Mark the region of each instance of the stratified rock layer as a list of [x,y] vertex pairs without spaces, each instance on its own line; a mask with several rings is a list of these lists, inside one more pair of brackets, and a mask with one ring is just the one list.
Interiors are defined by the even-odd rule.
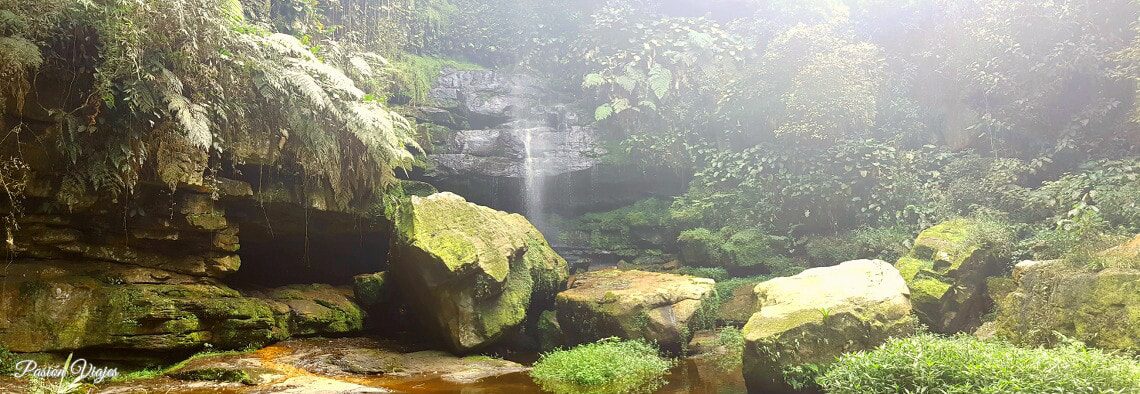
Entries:
[[711,324],[715,318],[714,313],[715,282],[709,279],[678,275],[639,271],[600,270],[576,275],[569,289],[558,294],[556,301],[557,319],[571,344],[591,342],[604,338],[642,339],[656,343],[666,350],[679,351],[682,345],[690,340],[692,333]]
[[349,290],[324,285],[290,286],[255,294],[243,294],[214,280],[143,267],[131,267],[105,262],[66,262],[14,264],[6,271],[0,291],[0,342],[10,350],[18,352],[44,352],[83,349],[162,351],[199,349],[205,345],[223,349],[237,349],[263,345],[291,336],[344,334],[359,331],[362,325],[363,315],[348,296]]
[[756,285],[757,310],[742,330],[746,342],[743,359],[745,379],[750,392],[792,392],[784,374],[806,364],[827,364],[843,353],[872,349],[890,338],[912,334],[915,326],[907,287],[897,270],[887,263],[877,260],[855,260],[828,267],[810,269],[794,276],[773,279]]
[[566,262],[553,251],[542,235],[521,215],[502,212],[470,203],[452,193],[438,193],[425,198],[412,197],[412,211],[401,231],[401,240],[393,247],[390,273],[397,287],[397,296],[414,306],[413,311],[424,325],[446,342],[453,351],[466,352],[491,344],[518,329],[532,308],[549,304],[556,291],[563,286],[568,275]]

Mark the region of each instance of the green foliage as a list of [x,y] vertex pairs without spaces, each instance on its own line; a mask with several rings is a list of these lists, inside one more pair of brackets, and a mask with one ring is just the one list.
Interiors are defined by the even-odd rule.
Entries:
[[[249,160],[286,167],[304,181],[312,192],[331,191],[333,205],[342,206],[374,200],[393,182],[395,168],[410,166],[413,157],[404,147],[415,147],[409,123],[368,96],[376,94],[362,89],[372,84],[366,65],[379,56],[343,47],[333,41],[319,42],[310,35],[273,34],[267,21],[240,17],[240,3],[228,0],[189,2],[162,0],[147,2],[101,0],[85,2],[64,2],[50,10],[57,15],[43,18],[30,13],[44,10],[34,7],[16,8],[15,19],[57,21],[38,25],[44,30],[0,39],[0,59],[25,59],[15,67],[3,60],[3,70],[28,67],[95,70],[94,79],[82,79],[66,87],[68,95],[79,99],[46,108],[58,122],[58,150],[69,173],[58,198],[69,204],[87,195],[115,197],[132,191],[149,167],[159,167],[160,174],[175,168],[164,164],[188,157],[190,166],[161,176],[160,181],[174,187],[182,180],[203,176],[208,166],[217,171],[219,162],[241,164]],[[27,42],[35,42],[44,60],[40,65],[31,55]],[[91,50],[73,50],[87,42]],[[352,168],[372,168],[376,171],[357,171]]]
[[407,54],[396,61],[394,65],[396,72],[396,92],[407,97],[414,104],[429,104],[428,96],[433,84],[444,69],[469,70],[483,69],[477,65],[452,59],[430,57]]
[[[881,51],[873,44],[856,40],[851,35],[849,23],[840,17],[815,25],[795,25],[773,37],[759,55],[757,63],[745,69],[742,76],[728,85],[721,100],[725,108],[723,115],[746,122],[753,127],[752,133],[771,133],[778,137],[788,137],[796,141],[829,144],[842,138],[857,136],[868,131],[876,119],[878,94],[884,79],[884,67]],[[762,125],[759,131],[754,128],[757,124]]]
[[879,259],[890,262],[897,261],[899,257],[907,253],[916,234],[902,226],[876,228],[862,228],[832,236],[818,236],[808,238],[805,242],[804,248],[807,255],[815,266],[826,266],[849,260],[860,259]]
[[1130,393],[1140,386],[1140,363],[1133,359],[1086,348],[1079,344],[1070,344],[1054,349],[1026,349],[999,342],[983,342],[968,336],[946,338],[928,334],[922,334],[911,338],[892,340],[874,351],[843,355],[818,382],[829,393],[901,393],[906,392],[971,393]]
[[746,270],[759,268],[767,272],[779,275],[794,273],[800,270],[794,262],[783,254],[787,250],[784,237],[768,235],[756,229],[745,229],[737,231],[727,227],[715,232],[704,228],[689,229],[681,232],[677,239],[684,262],[691,265],[723,267],[732,271]]
[[544,354],[534,366],[530,374],[543,389],[556,393],[649,393],[664,384],[663,377],[672,365],[670,361],[659,356],[657,350],[650,345],[639,341],[622,341],[615,338],[611,338],[565,350],[559,350]]
[[932,209],[922,208],[940,203],[939,196],[928,191],[939,187],[938,160],[930,160],[939,153],[935,147],[916,151],[901,151],[889,145],[869,139],[842,143],[830,148],[790,151],[779,146],[760,145],[736,152],[719,152],[709,157],[704,169],[696,174],[693,188],[674,205],[687,205],[688,217],[706,224],[727,225],[750,223],[767,223],[773,228],[790,229],[790,232],[817,233],[855,228],[861,226],[934,221],[932,217],[948,215],[947,209]]
[[745,342],[742,332],[739,328],[728,326],[730,327],[723,327],[717,330],[717,346],[725,349],[724,353],[718,355],[714,365],[720,370],[726,372],[732,371],[742,366],[742,359]]
[[0,374],[8,375],[15,372],[15,365],[18,361],[17,357],[6,348],[7,347],[0,346]]
[[562,235],[565,240],[577,244],[583,244],[597,249],[616,251],[643,248],[658,248],[672,237],[672,221],[669,211],[670,203],[661,199],[651,198],[637,202],[629,206],[602,213],[589,213],[567,225],[567,229]]

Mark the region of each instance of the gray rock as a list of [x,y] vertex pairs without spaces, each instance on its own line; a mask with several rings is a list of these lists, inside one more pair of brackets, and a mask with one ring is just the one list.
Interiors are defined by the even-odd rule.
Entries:
[[436,165],[433,177],[480,175],[496,177],[519,178],[526,177],[529,169],[543,176],[550,176],[588,169],[597,164],[595,157],[599,151],[594,130],[591,125],[581,123],[579,117],[567,103],[571,98],[562,96],[544,87],[535,79],[525,75],[507,74],[486,70],[447,71],[438,79],[430,94],[431,99],[439,106],[463,121],[443,117],[435,107],[425,117],[446,120],[441,125],[452,127],[459,124],[468,125],[473,129],[457,131],[441,152],[430,155]]

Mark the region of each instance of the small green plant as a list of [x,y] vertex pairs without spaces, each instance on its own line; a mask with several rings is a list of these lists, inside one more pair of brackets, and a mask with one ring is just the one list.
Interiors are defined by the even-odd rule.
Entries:
[[6,347],[0,346],[0,375],[9,375],[15,371],[15,364],[17,360],[16,356],[7,349]]
[[943,337],[931,334],[922,334],[911,338],[892,340],[875,350],[844,355],[817,381],[829,393],[837,394],[916,393],[975,394],[1022,393],[1135,393],[1140,386],[1140,362],[1134,359],[1110,354],[1073,342],[1053,349],[1017,347],[1003,342],[986,342],[967,336]]
[[745,343],[743,335],[740,329],[729,326],[718,329],[717,345],[722,347],[726,350],[717,359],[715,363],[716,367],[722,371],[728,372],[736,369],[742,367],[742,357]]
[[649,393],[664,384],[663,377],[672,365],[671,361],[660,356],[656,348],[642,341],[623,341],[616,338],[607,338],[594,343],[586,344],[567,350],[557,350],[543,355],[530,372],[531,376],[544,390],[556,393]]
[[[39,377],[34,377],[29,381],[28,392],[31,394],[63,394],[84,393],[92,391],[92,386],[88,383],[84,382],[89,376],[85,370],[83,373],[73,375],[71,374],[64,374],[57,380],[50,380]],[[69,354],[67,358],[61,367],[62,371],[72,371],[73,354]]]

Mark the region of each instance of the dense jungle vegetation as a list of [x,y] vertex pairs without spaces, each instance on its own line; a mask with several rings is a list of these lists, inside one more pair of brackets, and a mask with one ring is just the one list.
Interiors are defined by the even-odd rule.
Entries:
[[[365,202],[390,184],[394,169],[415,166],[416,130],[397,108],[422,100],[435,72],[446,66],[518,67],[555,78],[593,98],[595,116],[611,142],[613,159],[646,166],[667,166],[692,177],[691,189],[674,201],[638,203],[633,211],[587,218],[582,224],[596,244],[628,243],[631,226],[658,226],[671,229],[679,243],[705,254],[704,260],[727,269],[790,253],[825,260],[837,253],[892,255],[919,229],[953,216],[974,215],[1018,224],[1019,256],[1052,257],[1082,237],[1140,230],[1137,202],[1137,70],[1140,54],[1134,2],[963,1],[659,2],[302,1],[284,2],[197,1],[11,1],[0,16],[4,104],[25,112],[23,96],[42,75],[64,75],[51,108],[35,108],[63,125],[44,143],[58,145],[68,175],[60,201],[69,204],[84,194],[129,194],[145,161],[193,151],[191,167],[226,173],[249,161],[272,162],[316,188],[333,189],[340,204]],[[17,204],[23,165],[19,149],[9,149],[4,162],[7,205]],[[17,140],[22,124],[10,119],[3,125],[7,141]],[[184,136],[183,146],[162,145],[164,132]],[[160,177],[173,188],[182,175],[171,172]],[[144,123],[161,124],[155,131],[140,132]]]
[[[492,70],[536,76],[578,99],[573,105],[596,130],[604,151],[593,158],[608,166],[669,173],[688,185],[677,195],[647,195],[618,209],[608,206],[571,218],[548,213],[549,241],[617,255],[620,268],[667,271],[714,279],[721,301],[745,286],[855,259],[881,259],[900,268],[919,259],[916,235],[950,222],[1001,267],[983,276],[1009,278],[1019,260],[1057,260],[1093,274],[1111,269],[1140,269],[1140,258],[1101,252],[1140,234],[1140,0],[160,0],[0,0],[0,212],[9,248],[13,249],[31,198],[51,212],[77,212],[100,203],[132,200],[142,187],[217,192],[222,178],[255,183],[284,182],[306,197],[305,224],[311,207],[370,213],[407,230],[413,176],[435,166],[428,154],[454,131],[423,120],[423,109],[434,105],[429,93],[443,70]],[[1105,354],[1049,332],[1033,333],[1050,351],[928,334],[893,340],[875,351],[846,353],[831,370],[809,370],[804,385],[836,392],[912,392],[958,378],[962,392],[1041,392],[1095,384],[1125,394],[1140,375],[1131,354]],[[613,371],[659,376],[671,366],[647,343],[606,339],[562,353],[547,353],[532,372],[548,390],[571,392],[609,379],[636,388]],[[979,376],[912,367],[921,363],[974,366],[1003,374]],[[1066,366],[1063,385],[1041,377],[1054,361]]]

